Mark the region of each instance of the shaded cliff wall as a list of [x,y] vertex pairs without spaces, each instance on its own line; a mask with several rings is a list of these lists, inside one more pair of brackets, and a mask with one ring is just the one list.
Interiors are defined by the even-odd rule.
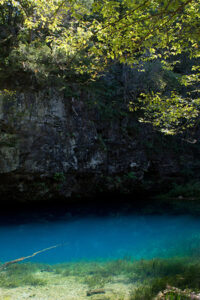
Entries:
[[119,191],[127,194],[145,191],[156,192],[165,188],[173,181],[181,182],[185,176],[193,172],[197,175],[200,165],[197,159],[200,151],[198,145],[190,145],[180,138],[166,137],[154,132],[150,126],[142,125],[136,121],[131,113],[114,120],[109,118],[102,119],[97,109],[89,107],[86,101],[68,98],[52,89],[46,91],[21,93],[14,95],[0,96],[0,193],[1,201],[15,200],[20,201],[29,201],[39,199],[44,200],[59,196],[65,198],[87,196],[91,196],[99,192],[106,192]]

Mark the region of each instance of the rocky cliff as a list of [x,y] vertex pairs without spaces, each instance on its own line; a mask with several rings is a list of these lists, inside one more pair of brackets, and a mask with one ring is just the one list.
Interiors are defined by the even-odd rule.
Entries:
[[134,120],[134,115],[128,114],[117,119],[106,118],[102,119],[97,109],[88,106],[86,101],[78,100],[73,97],[67,97],[51,88],[47,91],[19,93],[14,95],[1,95],[0,102],[0,190],[1,200],[31,201],[37,199],[49,199],[56,196],[67,198],[72,197],[91,196],[99,192],[107,192],[118,191],[128,194],[142,191],[153,192],[161,190],[164,186],[167,191],[169,185],[174,181],[180,182],[187,176],[195,173],[197,177],[200,163],[196,158],[200,151],[198,144],[192,145],[179,138],[167,137],[153,131],[149,125],[143,125]]

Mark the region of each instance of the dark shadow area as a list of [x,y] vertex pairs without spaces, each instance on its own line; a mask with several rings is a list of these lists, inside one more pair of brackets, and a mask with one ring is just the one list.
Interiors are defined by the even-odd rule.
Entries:
[[161,215],[164,214],[178,215],[183,214],[189,214],[199,216],[200,214],[200,201],[196,200],[192,201],[181,199],[159,199],[150,197],[144,194],[125,195],[117,193],[100,193],[97,195],[89,198],[53,198],[47,201],[37,201],[23,202],[1,201],[5,204],[1,204],[0,213],[0,224],[10,224],[32,222],[55,221],[61,219],[66,219],[94,216],[112,216],[136,214],[142,214],[146,215],[157,214]]

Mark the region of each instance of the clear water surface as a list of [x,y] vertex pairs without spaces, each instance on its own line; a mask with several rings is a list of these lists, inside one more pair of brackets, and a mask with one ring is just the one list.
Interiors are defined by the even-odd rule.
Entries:
[[136,259],[147,259],[159,257],[170,257],[177,256],[192,255],[200,249],[200,218],[186,215],[182,216],[158,215],[132,215],[130,216],[96,217],[84,217],[86,218],[60,220],[51,222],[48,221],[40,223],[29,223],[18,225],[0,226],[0,261],[3,262],[30,255],[35,252],[58,244],[62,244],[58,247],[41,253],[30,259],[31,262],[41,262],[51,264],[66,262],[71,262],[97,260],[109,260],[130,257]]

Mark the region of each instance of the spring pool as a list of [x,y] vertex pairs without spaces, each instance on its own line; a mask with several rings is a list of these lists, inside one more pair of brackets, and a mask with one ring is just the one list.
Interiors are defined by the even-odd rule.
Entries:
[[30,255],[34,252],[59,244],[60,246],[41,253],[30,259],[30,261],[47,263],[52,264],[64,262],[96,260],[103,260],[118,259],[126,257],[130,257],[134,259],[147,259],[159,257],[167,257],[189,255],[193,255],[200,250],[200,218],[186,215],[182,216],[160,215],[137,215],[121,216],[120,215],[105,217],[89,217],[64,220],[65,219],[50,222],[48,221],[41,222],[10,225],[1,225],[0,230],[0,261],[3,262]]

